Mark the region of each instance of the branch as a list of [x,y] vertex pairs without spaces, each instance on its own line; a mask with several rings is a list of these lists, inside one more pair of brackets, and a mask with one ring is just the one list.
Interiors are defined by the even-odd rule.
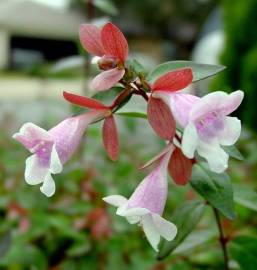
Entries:
[[219,232],[219,241],[221,245],[223,253],[224,259],[224,270],[229,270],[229,262],[227,249],[226,242],[227,244],[227,239],[224,235],[223,229],[222,227],[220,218],[218,210],[213,207],[213,209],[217,225]]

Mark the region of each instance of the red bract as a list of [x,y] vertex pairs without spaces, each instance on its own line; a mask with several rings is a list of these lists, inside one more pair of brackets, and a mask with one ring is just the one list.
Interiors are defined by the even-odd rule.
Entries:
[[89,52],[102,58],[99,61],[99,67],[106,71],[104,71],[94,78],[91,85],[95,89],[99,91],[106,90],[113,86],[123,77],[125,73],[125,69],[124,65],[126,60],[128,56],[128,45],[126,40],[123,34],[116,26],[111,23],[106,23],[101,30],[94,25],[88,24],[82,24],[80,27],[80,40],[84,48]]
[[115,121],[113,115],[108,116],[110,117],[106,117],[103,126],[103,142],[107,153],[111,160],[115,161],[118,159],[119,151],[119,141],[117,129]]
[[165,74],[158,78],[151,86],[151,95],[148,102],[148,109],[147,113],[149,122],[157,134],[162,138],[168,140],[172,140],[175,134],[176,126],[174,118],[171,109],[168,104],[166,105],[167,100],[163,97],[167,93],[175,92],[176,91],[181,90],[191,84],[193,77],[191,68],[185,68],[172,71]]
[[169,72],[160,77],[153,83],[152,88],[151,86],[152,91],[166,91],[171,92],[180,90],[188,86],[188,85],[192,83],[193,77],[191,68],[183,68],[185,69],[180,69]]
[[175,121],[169,108],[162,100],[151,97],[150,96],[148,103],[147,111],[148,119],[149,122],[152,127],[157,134],[162,138],[166,140],[172,140],[175,134],[176,124],[175,126]]
[[177,185],[183,185],[187,184],[191,177],[192,172],[193,160],[189,159],[185,157],[180,148],[176,148],[173,153],[170,159],[168,166],[168,170],[170,175],[174,181]]

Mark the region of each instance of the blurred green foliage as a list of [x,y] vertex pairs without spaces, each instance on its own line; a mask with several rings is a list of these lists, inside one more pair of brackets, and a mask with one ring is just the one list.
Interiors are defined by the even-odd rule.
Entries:
[[243,122],[250,127],[257,130],[256,104],[257,94],[257,27],[257,0],[239,0],[235,1],[231,0],[223,0],[225,36],[225,47],[221,57],[221,63],[229,68],[214,82],[213,89],[221,89],[229,91],[241,89],[245,92],[245,97],[242,105],[239,110],[240,116]]

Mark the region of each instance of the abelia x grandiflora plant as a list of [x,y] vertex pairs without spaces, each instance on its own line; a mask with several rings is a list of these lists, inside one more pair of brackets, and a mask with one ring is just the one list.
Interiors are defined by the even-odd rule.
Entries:
[[[241,121],[228,115],[236,110],[242,101],[244,94],[240,90],[229,94],[220,91],[211,93],[201,98],[183,91],[195,81],[211,76],[221,71],[225,67],[199,64],[188,61],[172,61],[160,65],[147,75],[142,70],[142,65],[137,62],[128,62],[128,44],[122,32],[112,23],[107,23],[101,28],[88,24],[81,25],[79,34],[83,48],[94,56],[93,62],[97,63],[101,72],[91,81],[91,86],[97,91],[107,91],[118,84],[120,89],[111,105],[106,105],[96,99],[64,92],[64,98],[71,103],[90,110],[82,114],[68,118],[48,131],[41,128],[31,123],[26,123],[13,137],[24,145],[33,154],[26,160],[25,179],[28,184],[35,185],[42,183],[40,190],[47,196],[52,196],[55,191],[55,183],[51,175],[60,173],[64,164],[69,160],[74,152],[78,147],[83,134],[90,125],[103,119],[103,144],[109,157],[114,161],[118,159],[119,153],[119,141],[117,128],[115,122],[115,114],[128,103],[133,95],[138,95],[142,97],[142,102],[147,102],[147,110],[144,114],[155,133],[167,143],[166,147],[142,168],[155,164],[153,169],[138,186],[129,199],[121,195],[108,195],[102,200],[117,207],[117,215],[125,217],[130,224],[140,224],[150,244],[157,252],[161,236],[168,241],[172,241],[183,228],[177,228],[175,219],[169,221],[162,217],[168,193],[167,171],[176,185],[186,185],[190,181],[193,188],[205,198],[204,205],[211,205],[215,211],[219,211],[228,218],[233,218],[234,210],[231,204],[233,197],[229,189],[227,196],[215,188],[215,180],[219,175],[223,175],[228,166],[229,153],[235,150],[234,144],[238,140],[241,130]],[[218,194],[214,199],[209,195],[212,190]],[[223,182],[219,180],[219,185],[222,189]],[[208,176],[208,182],[203,180]],[[217,200],[223,200],[221,205]],[[130,116],[137,116],[132,112]]]

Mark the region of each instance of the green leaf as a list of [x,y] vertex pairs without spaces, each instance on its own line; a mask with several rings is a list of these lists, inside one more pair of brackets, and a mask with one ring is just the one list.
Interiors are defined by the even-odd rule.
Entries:
[[246,186],[238,184],[235,184],[233,185],[234,189],[234,201],[239,204],[243,206],[252,210],[257,211],[257,192]]
[[222,147],[226,152],[230,156],[236,159],[241,161],[245,159],[244,158],[243,156],[237,148],[233,145],[231,146],[222,146]]
[[233,197],[233,189],[229,177],[226,173],[218,174],[210,171],[203,165],[201,166],[196,164],[193,168],[192,178],[190,182],[193,188],[208,201],[211,205],[217,209],[226,217],[230,219],[234,219],[235,217]]
[[147,73],[147,71],[143,65],[135,59],[134,59],[130,61],[129,62],[130,69],[131,67],[135,72],[137,74],[141,74],[143,75]]
[[110,89],[106,91],[99,92],[92,96],[95,99],[97,99],[103,102],[104,104],[109,105],[108,103],[112,102],[115,97],[121,92],[125,89],[122,87],[120,87],[116,86],[118,87],[113,87]]
[[191,61],[170,61],[159,65],[153,70],[152,70],[148,76],[148,79],[150,83],[152,83],[158,78],[168,72],[174,70],[181,68],[189,67],[192,68],[193,74],[193,82],[199,81],[209,77],[217,74],[225,69],[225,67],[220,65],[213,65],[196,63]]
[[93,5],[103,12],[105,13],[113,16],[118,15],[118,11],[115,5],[109,0],[96,0],[92,1]]
[[11,238],[11,233],[10,231],[5,234],[5,235],[0,238],[0,258],[4,257],[5,255],[9,250],[11,246],[12,239]]
[[147,114],[143,112],[137,111],[131,111],[126,108],[123,108],[120,110],[115,114],[128,117],[140,118],[147,119]]
[[170,242],[164,242],[164,243],[161,247],[158,255],[158,259],[163,259],[167,256],[180,245],[180,244],[190,233],[198,223],[200,220],[204,212],[205,208],[205,204],[203,202],[196,200],[198,201],[190,201],[183,204],[175,211],[171,220],[175,223],[178,229],[178,233],[174,240]]
[[233,259],[237,261],[240,266],[243,270],[256,270],[257,262],[257,238],[252,237],[248,236],[240,236],[235,238],[230,242],[229,243],[229,250]]

